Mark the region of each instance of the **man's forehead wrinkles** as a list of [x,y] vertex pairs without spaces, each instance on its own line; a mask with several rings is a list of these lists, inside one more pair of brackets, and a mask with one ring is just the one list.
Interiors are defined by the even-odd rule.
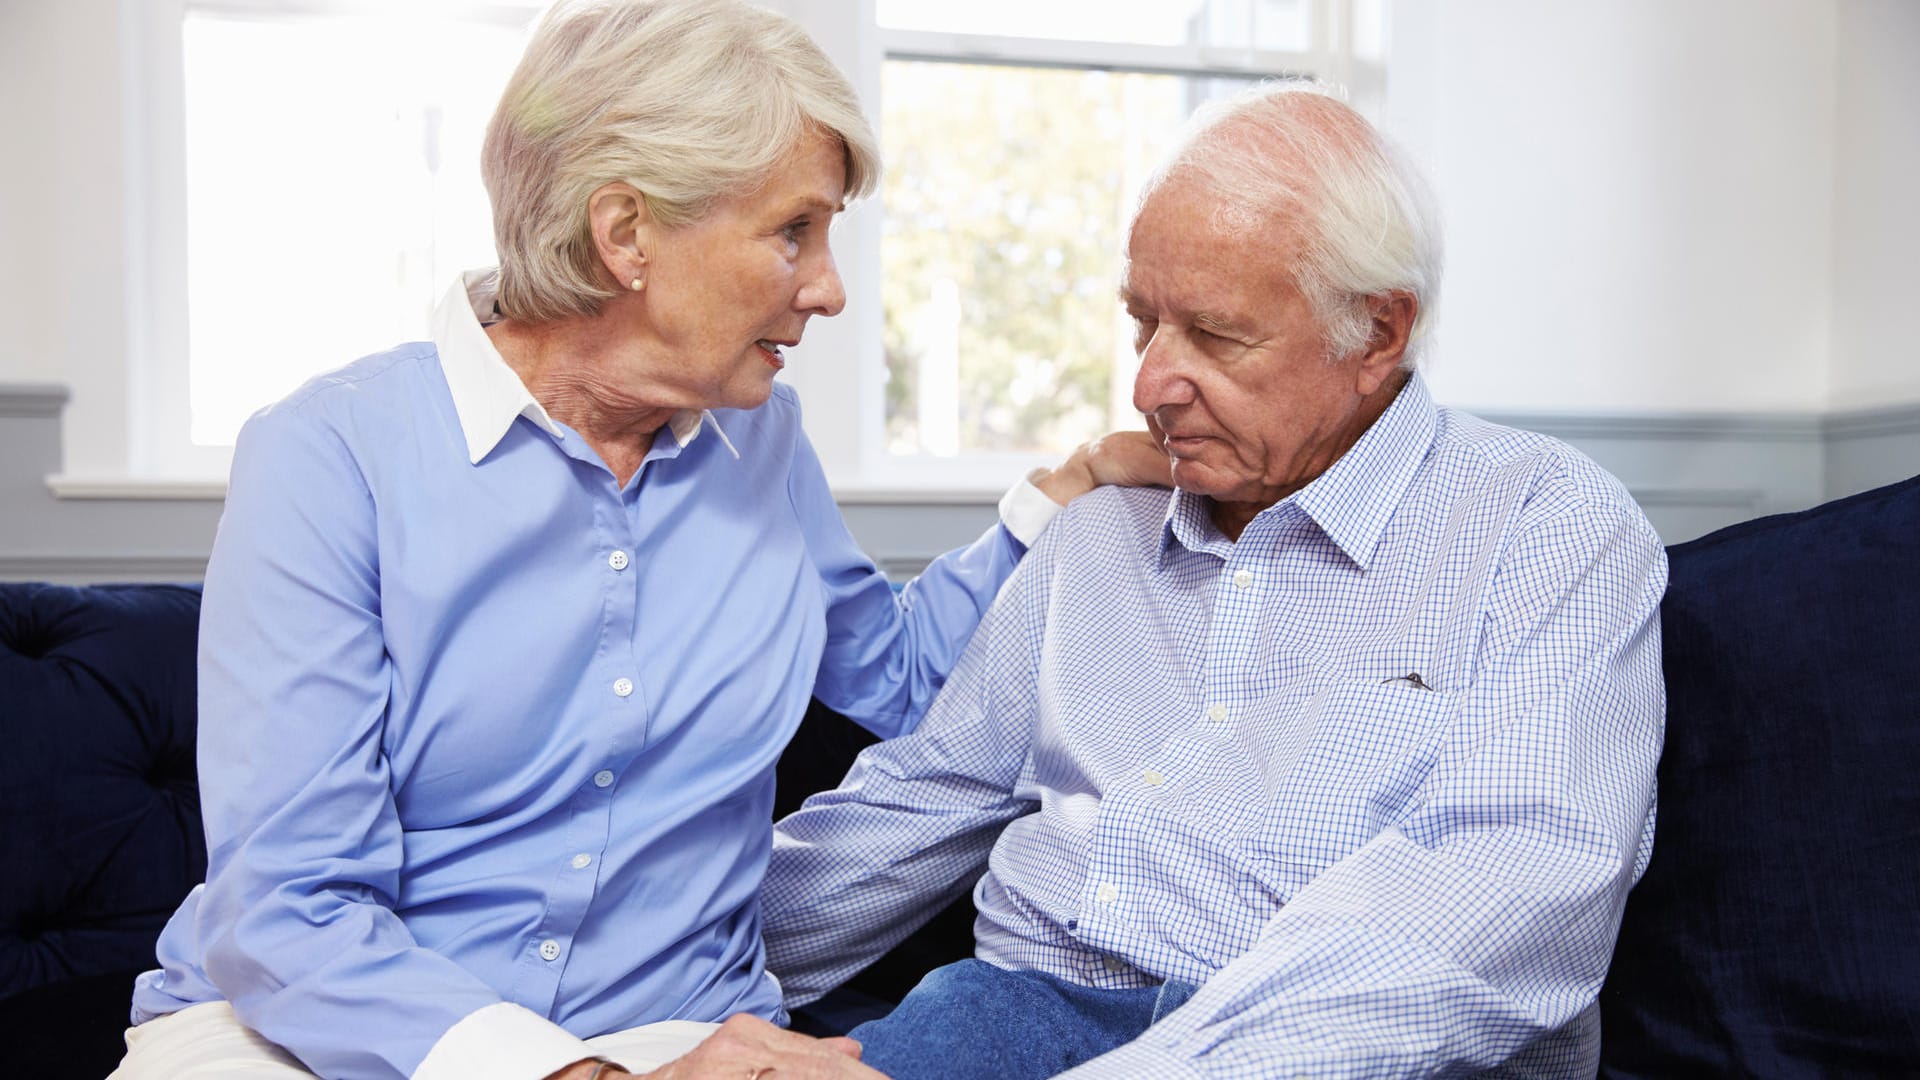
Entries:
[[1168,272],[1156,273],[1137,261],[1116,291],[1120,302],[1130,310],[1149,310],[1204,326],[1243,331],[1247,329],[1248,316],[1241,312],[1232,277],[1212,269],[1194,268],[1166,268]]

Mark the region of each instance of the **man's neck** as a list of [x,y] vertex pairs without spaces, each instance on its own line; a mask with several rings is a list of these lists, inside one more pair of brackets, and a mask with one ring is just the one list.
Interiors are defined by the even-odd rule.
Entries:
[[1270,507],[1274,503],[1225,502],[1209,499],[1208,514],[1215,527],[1231,542],[1236,542],[1246,527],[1260,513]]

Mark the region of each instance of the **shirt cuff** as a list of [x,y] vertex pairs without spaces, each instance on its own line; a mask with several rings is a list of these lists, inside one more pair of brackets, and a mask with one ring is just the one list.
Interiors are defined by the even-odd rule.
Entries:
[[1183,1056],[1136,1040],[1057,1076],[1055,1080],[1125,1080],[1145,1076],[1175,1080],[1204,1080],[1204,1075],[1194,1062]]
[[461,1019],[442,1035],[412,1075],[412,1080],[481,1080],[485,1078],[520,1080],[543,1078],[575,1062],[599,1056],[585,1041],[522,1006],[503,1002],[482,1007]]
[[1042,474],[1047,470],[1037,469],[1008,489],[1000,501],[998,508],[1001,521],[1012,535],[1029,549],[1064,507],[1036,487],[1033,481],[1036,474]]

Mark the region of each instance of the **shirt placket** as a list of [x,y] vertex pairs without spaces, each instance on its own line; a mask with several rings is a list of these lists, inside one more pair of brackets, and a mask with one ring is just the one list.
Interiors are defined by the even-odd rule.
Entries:
[[589,740],[599,753],[600,764],[572,796],[568,824],[555,836],[554,872],[546,906],[530,947],[539,997],[526,1003],[551,1016],[574,946],[597,891],[609,844],[612,811],[621,794],[623,774],[645,739],[648,723],[647,695],[641,682],[634,645],[638,604],[633,565],[641,549],[634,515],[628,511],[633,493],[616,491],[610,475],[607,479],[609,498],[595,501],[595,573],[601,576],[604,613],[596,660],[589,666],[604,698],[603,721]]

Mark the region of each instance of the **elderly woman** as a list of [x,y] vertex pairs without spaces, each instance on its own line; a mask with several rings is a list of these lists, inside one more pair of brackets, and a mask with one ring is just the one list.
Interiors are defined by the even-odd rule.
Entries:
[[1111,438],[1003,501],[1003,520],[971,547],[942,557],[898,598],[845,531],[790,393],[773,381],[812,316],[837,314],[845,300],[827,243],[833,216],[875,184],[875,148],[850,86],[791,22],[737,2],[600,0],[561,5],[542,21],[495,114],[484,152],[501,267],[460,281],[437,314],[432,341],[401,346],[319,378],[251,420],[239,439],[227,507],[207,575],[201,633],[201,765],[209,872],[160,937],[160,968],[138,980],[122,1077],[250,1076],[584,1078],[662,1066],[660,1076],[872,1076],[846,1040],[815,1041],[781,1029],[781,990],[764,968],[756,894],[769,852],[773,765],[813,694],[885,736],[912,727],[1017,558],[1056,505],[1101,480],[1164,479],[1167,465],[1143,436]]

